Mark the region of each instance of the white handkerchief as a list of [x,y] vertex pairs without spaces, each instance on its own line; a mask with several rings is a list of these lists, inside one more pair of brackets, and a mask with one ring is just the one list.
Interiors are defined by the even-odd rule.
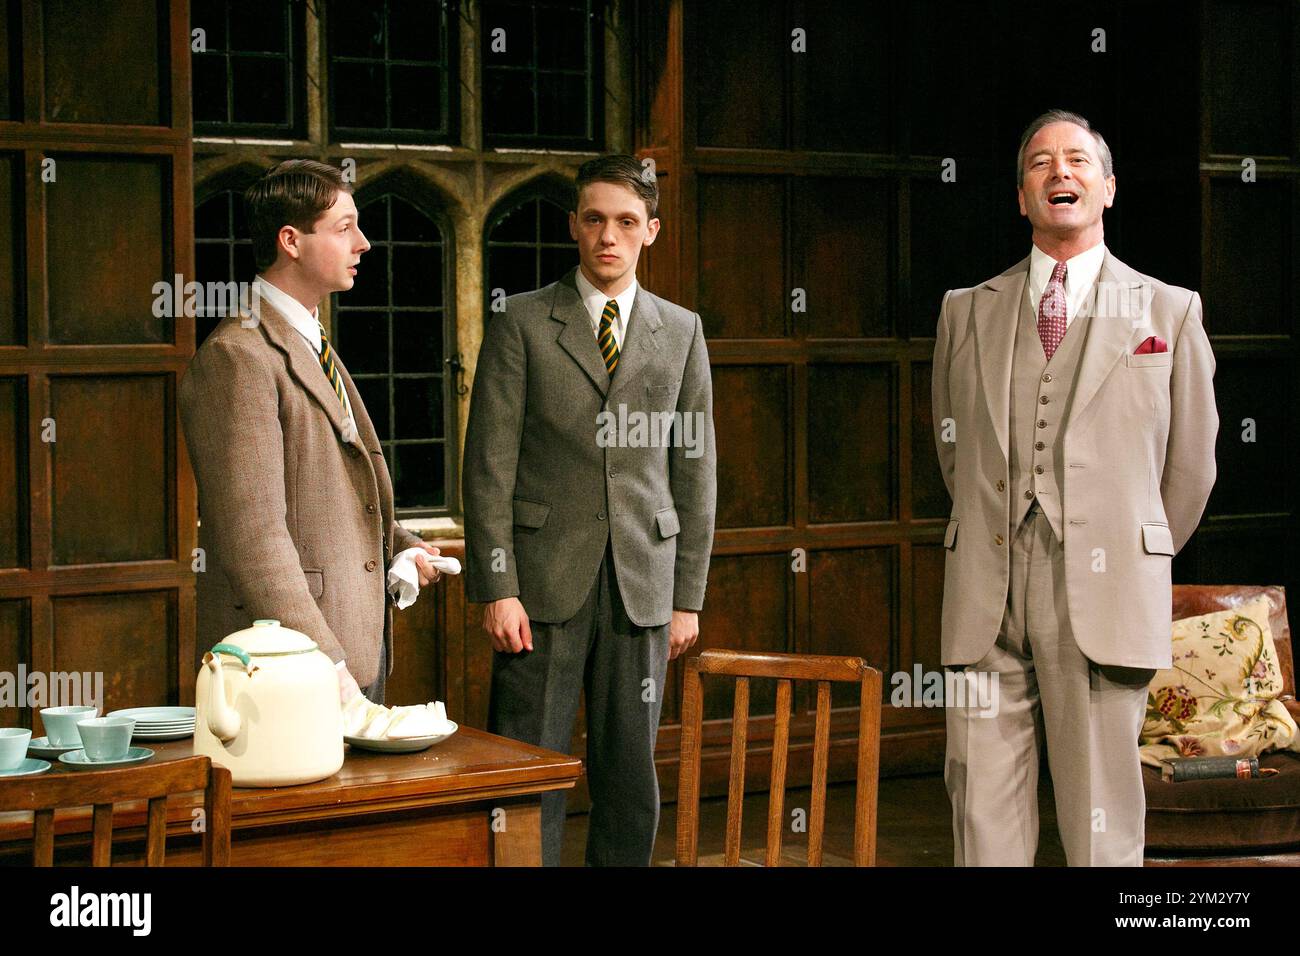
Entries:
[[398,610],[404,609],[414,603],[419,593],[419,576],[415,559],[416,555],[424,555],[436,569],[446,574],[461,574],[461,565],[455,557],[441,555],[432,556],[419,547],[413,547],[400,552],[393,560],[387,575],[387,590],[394,596]]

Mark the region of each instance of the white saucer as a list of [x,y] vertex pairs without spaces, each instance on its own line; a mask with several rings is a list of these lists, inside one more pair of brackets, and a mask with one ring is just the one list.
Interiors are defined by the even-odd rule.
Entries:
[[375,739],[344,735],[344,741],[356,749],[387,753],[408,753],[421,751],[450,737],[458,730],[458,725],[452,721],[448,721],[452,728],[448,733],[421,737],[392,739],[380,738]]
[[18,777],[42,774],[50,770],[51,766],[50,762],[29,757],[24,759],[16,768],[9,770],[0,770],[0,778]]
[[92,761],[87,758],[83,749],[79,749],[63,754],[58,758],[60,762],[76,770],[93,770],[127,766],[144,762],[154,757],[154,751],[143,747],[130,747],[126,757],[115,760]]
[[29,742],[28,754],[43,759],[55,760],[63,753],[73,750],[81,749],[80,743],[72,745],[54,745],[49,742],[48,735],[33,739]]

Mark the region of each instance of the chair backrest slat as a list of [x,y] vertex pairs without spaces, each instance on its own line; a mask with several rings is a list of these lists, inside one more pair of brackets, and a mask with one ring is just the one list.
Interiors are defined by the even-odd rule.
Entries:
[[94,804],[93,813],[92,859],[92,867],[108,867],[111,862],[113,804]]
[[724,855],[726,866],[738,866],[741,846],[741,826],[743,815],[744,775],[749,709],[749,680],[745,677],[739,677],[735,686],[728,795],[726,833]]
[[160,867],[164,865],[165,859],[166,817],[166,797],[157,797],[148,801],[148,812],[146,846],[146,866],[153,867]]
[[772,867],[778,866],[784,829],[784,797],[787,768],[790,718],[792,691],[792,682],[788,679],[780,679],[777,684],[776,705],[769,794],[769,809],[765,865]]
[[822,846],[824,834],[826,797],[829,757],[829,739],[831,698],[829,681],[821,680],[817,684],[812,781],[812,802],[809,823],[808,866],[819,867],[822,861]]
[[749,678],[776,678],[777,703],[774,721],[770,793],[765,860],[769,867],[780,863],[791,716],[792,679],[818,682],[813,748],[812,806],[809,822],[809,866],[822,865],[829,763],[831,710],[831,682],[852,682],[860,686],[860,712],[857,753],[857,792],[855,804],[854,865],[874,865],[875,857],[881,713],[881,673],[856,657],[709,650],[687,661],[682,706],[681,757],[678,793],[677,866],[695,866],[698,862],[698,839],[703,710],[702,674],[736,677],[728,787],[728,809],[723,860],[727,866],[740,864],[744,785],[745,749],[749,733]]

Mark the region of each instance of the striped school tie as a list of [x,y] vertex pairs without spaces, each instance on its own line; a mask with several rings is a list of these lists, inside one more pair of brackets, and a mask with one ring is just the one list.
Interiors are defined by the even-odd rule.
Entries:
[[345,415],[349,412],[348,403],[341,377],[336,367],[334,359],[334,353],[323,325],[318,321],[321,338],[321,351],[319,357],[321,365],[331,386],[339,398]]
[[610,299],[606,304],[602,313],[598,333],[598,344],[608,373],[612,377],[618,364],[620,354],[617,340],[613,331],[613,323],[619,314],[619,308],[616,300]]

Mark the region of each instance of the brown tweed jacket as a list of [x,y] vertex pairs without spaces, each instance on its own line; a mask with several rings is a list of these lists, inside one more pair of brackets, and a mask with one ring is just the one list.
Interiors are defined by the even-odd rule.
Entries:
[[199,489],[200,543],[207,568],[197,576],[197,656],[255,619],[272,618],[311,637],[332,660],[344,660],[361,687],[378,677],[380,641],[386,643],[391,672],[391,608],[384,582],[391,555],[420,541],[395,522],[392,490],[381,446],[361,398],[342,362],[337,363],[355,417],[355,429],[347,428],[342,407],[316,357],[287,319],[262,300],[259,321],[226,318],[199,349],[178,388],[182,424]]

